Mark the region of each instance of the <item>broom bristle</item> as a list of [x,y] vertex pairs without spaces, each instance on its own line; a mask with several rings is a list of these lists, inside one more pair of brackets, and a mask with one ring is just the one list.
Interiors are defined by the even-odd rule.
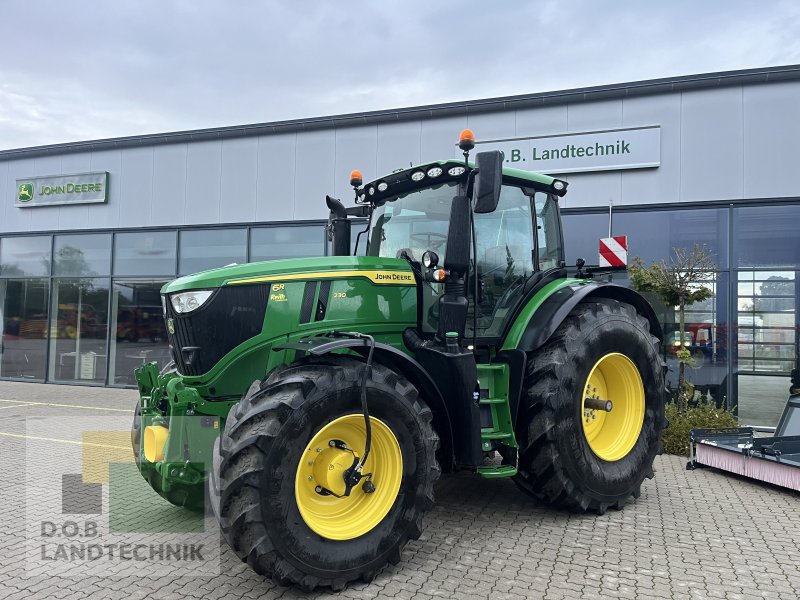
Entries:
[[794,490],[800,491],[800,468],[786,465],[769,460],[747,456],[743,454],[729,451],[701,443],[696,446],[696,456],[697,462],[708,466]]

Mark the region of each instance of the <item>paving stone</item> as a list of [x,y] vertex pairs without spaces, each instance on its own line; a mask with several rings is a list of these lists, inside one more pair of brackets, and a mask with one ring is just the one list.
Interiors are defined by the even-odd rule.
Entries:
[[[610,511],[603,516],[566,514],[534,502],[507,480],[486,480],[466,474],[444,476],[436,487],[437,506],[426,516],[422,538],[407,545],[401,564],[385,568],[371,584],[355,584],[338,594],[325,590],[309,594],[280,586],[255,574],[226,547],[222,551],[219,575],[208,577],[126,575],[124,570],[110,577],[33,576],[27,573],[25,515],[39,515],[44,509],[25,491],[48,492],[48,483],[32,482],[25,488],[26,461],[60,461],[59,447],[53,446],[46,454],[25,456],[25,439],[0,435],[0,454],[6,462],[3,493],[7,520],[0,542],[0,598],[34,600],[49,598],[128,600],[150,599],[214,600],[222,598],[323,600],[331,598],[428,600],[432,598],[463,598],[467,600],[512,598],[555,599],[599,598],[674,599],[733,599],[796,600],[800,595],[800,574],[795,557],[800,556],[800,517],[796,494],[708,469],[686,472],[683,457],[659,456],[656,462],[657,478],[644,483],[640,499],[628,502],[623,511]],[[0,399],[28,399],[42,402],[132,409],[136,400],[133,391],[0,382]],[[0,432],[24,434],[24,417],[71,416],[96,416],[96,411],[39,406],[0,411]]]

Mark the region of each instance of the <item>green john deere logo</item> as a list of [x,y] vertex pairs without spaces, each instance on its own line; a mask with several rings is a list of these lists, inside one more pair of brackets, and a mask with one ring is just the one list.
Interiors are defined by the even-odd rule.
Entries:
[[33,198],[34,192],[34,188],[32,183],[23,183],[19,185],[18,192],[18,202],[30,202]]
[[169,333],[173,335],[174,335],[175,332],[174,323],[173,319],[169,318],[171,319],[167,319],[167,328]]

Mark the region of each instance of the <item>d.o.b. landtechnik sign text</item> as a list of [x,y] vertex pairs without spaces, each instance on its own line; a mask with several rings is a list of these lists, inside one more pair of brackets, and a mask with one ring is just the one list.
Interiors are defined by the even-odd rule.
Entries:
[[499,150],[504,152],[506,166],[543,173],[558,174],[574,172],[616,170],[656,167],[660,165],[660,126],[644,127],[581,133],[575,133],[504,140],[477,142],[476,151]]

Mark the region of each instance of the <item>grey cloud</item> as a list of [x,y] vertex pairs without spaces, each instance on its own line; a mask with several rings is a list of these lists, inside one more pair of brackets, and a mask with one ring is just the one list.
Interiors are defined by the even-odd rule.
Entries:
[[683,74],[800,62],[800,10],[794,2],[777,3],[770,9],[744,1],[696,3],[686,0],[668,3],[572,1],[427,3],[416,1],[309,3],[290,2],[122,1],[99,3],[84,0],[36,2],[14,0],[0,5],[0,57],[0,147],[5,148],[152,132],[259,122],[513,94]]

